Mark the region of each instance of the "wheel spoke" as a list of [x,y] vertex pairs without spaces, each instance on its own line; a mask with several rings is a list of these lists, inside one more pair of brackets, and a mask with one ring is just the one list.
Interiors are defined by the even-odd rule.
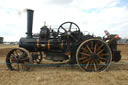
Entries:
[[94,53],[96,53],[97,44],[96,42],[94,49]]
[[11,57],[7,59],[11,59],[12,64],[13,63],[16,63],[16,58],[15,57]]
[[17,55],[18,55],[17,51],[15,49],[14,54]]
[[105,44],[101,44],[99,48],[96,50],[99,51],[104,45]]
[[70,23],[69,30],[70,31],[71,31],[72,23]]
[[99,63],[98,60],[95,60],[96,67],[98,68],[99,66],[100,61]]
[[83,60],[88,58],[90,57],[83,57],[79,58],[79,60]]
[[90,59],[91,58],[87,58],[87,59],[81,62],[81,63],[85,63],[89,61]]
[[92,69],[93,63],[92,65],[93,61],[94,60],[90,60],[89,66],[89,70],[92,71]]
[[96,63],[94,61],[94,70],[97,71]]
[[109,56],[108,52],[107,54],[100,54],[100,56]]
[[97,70],[101,68],[102,64],[101,66],[101,61],[100,60],[96,60],[95,62],[97,69]]
[[93,52],[93,41],[91,41],[91,49]]
[[107,65],[108,64],[106,64],[103,62],[101,62],[99,66],[101,67],[99,68],[101,68]]
[[101,59],[97,61],[98,65],[97,63],[98,69],[99,69],[105,66],[106,66],[105,62],[102,62]]
[[101,50],[96,54],[98,55],[104,51],[106,49],[103,49]]
[[107,59],[103,58],[99,58],[100,60],[107,61]]
[[61,27],[66,33],[67,31],[62,25]]
[[89,60],[85,67],[87,69],[89,65]]
[[92,55],[89,54],[85,54],[87,53],[80,52],[81,55],[90,56]]
[[89,51],[87,49],[83,48],[81,48],[84,52],[89,53]]
[[27,56],[26,53],[23,52],[22,56],[23,58]]
[[91,54],[92,54],[92,52],[90,48],[89,48],[87,44],[86,46]]

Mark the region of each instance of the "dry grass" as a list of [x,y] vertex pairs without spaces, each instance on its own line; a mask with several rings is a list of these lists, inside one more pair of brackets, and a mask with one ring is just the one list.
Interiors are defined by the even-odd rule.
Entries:
[[17,45],[10,45],[0,44],[0,49],[9,48],[14,48],[19,46]]
[[[42,66],[32,67],[30,71],[28,72],[22,72],[24,71],[19,72],[11,71],[7,70],[7,68],[5,64],[1,64],[0,67],[1,68],[0,73],[0,85],[85,85],[83,84],[88,85],[128,85],[128,65],[126,61],[125,60],[125,64],[121,64],[112,62],[111,66],[109,67],[107,71],[101,72],[82,72],[77,66],[73,67],[69,66],[55,67],[50,67]],[[128,58],[128,54],[127,49],[128,51],[128,45],[120,45],[119,44],[118,49],[122,51],[121,53],[123,57],[121,58],[125,59]],[[5,57],[7,53],[10,49],[5,49],[5,48],[1,50],[0,49],[1,56],[3,56],[4,57],[0,57],[0,62],[4,62],[5,61]],[[120,61],[123,62],[123,61],[124,60]]]

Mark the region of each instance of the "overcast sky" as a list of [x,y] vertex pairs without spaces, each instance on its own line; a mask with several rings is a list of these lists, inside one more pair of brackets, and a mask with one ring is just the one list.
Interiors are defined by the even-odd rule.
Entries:
[[103,36],[104,34],[104,30],[108,30],[110,33],[115,34],[119,34],[120,37],[125,38],[127,37],[128,39],[128,0],[0,0],[0,36],[2,36],[5,38],[4,41],[19,41],[20,37],[25,37],[26,30],[26,12],[23,10],[28,8],[34,10],[34,16],[33,29],[33,33],[37,33],[39,32],[41,27],[44,25],[44,21],[46,21],[46,23],[49,27],[51,24],[52,28],[58,28],[60,24],[66,21],[71,21],[76,23],[80,27],[82,31],[87,31],[91,33],[92,35],[93,33],[97,36]]

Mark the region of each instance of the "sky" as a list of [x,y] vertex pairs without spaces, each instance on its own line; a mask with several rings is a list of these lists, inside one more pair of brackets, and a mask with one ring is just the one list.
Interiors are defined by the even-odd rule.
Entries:
[[128,38],[128,0],[0,0],[0,36],[4,37],[4,41],[19,41],[20,37],[25,37],[26,35],[27,28],[26,13],[25,9],[33,9],[34,11],[33,29],[33,33],[39,33],[40,29],[44,24],[45,20],[48,27],[50,26],[53,28],[58,28],[60,24],[67,21],[71,21],[77,24],[80,28],[82,32],[85,31],[86,31],[97,36],[104,36],[104,30],[108,30],[110,33],[111,34],[117,34],[122,38]]

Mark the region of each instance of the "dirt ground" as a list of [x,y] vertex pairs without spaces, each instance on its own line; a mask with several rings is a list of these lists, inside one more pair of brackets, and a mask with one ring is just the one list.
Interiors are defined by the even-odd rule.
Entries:
[[5,47],[1,47],[0,52],[0,85],[128,85],[128,45],[118,45],[118,49],[122,51],[121,53],[122,57],[122,60],[119,62],[118,63],[112,62],[110,66],[107,71],[101,72],[83,72],[76,66],[73,67],[69,66],[54,67],[50,66],[51,67],[44,66],[40,66],[32,67],[30,71],[19,71],[21,72],[12,71],[8,70],[6,65],[5,64],[5,57],[11,48]]

